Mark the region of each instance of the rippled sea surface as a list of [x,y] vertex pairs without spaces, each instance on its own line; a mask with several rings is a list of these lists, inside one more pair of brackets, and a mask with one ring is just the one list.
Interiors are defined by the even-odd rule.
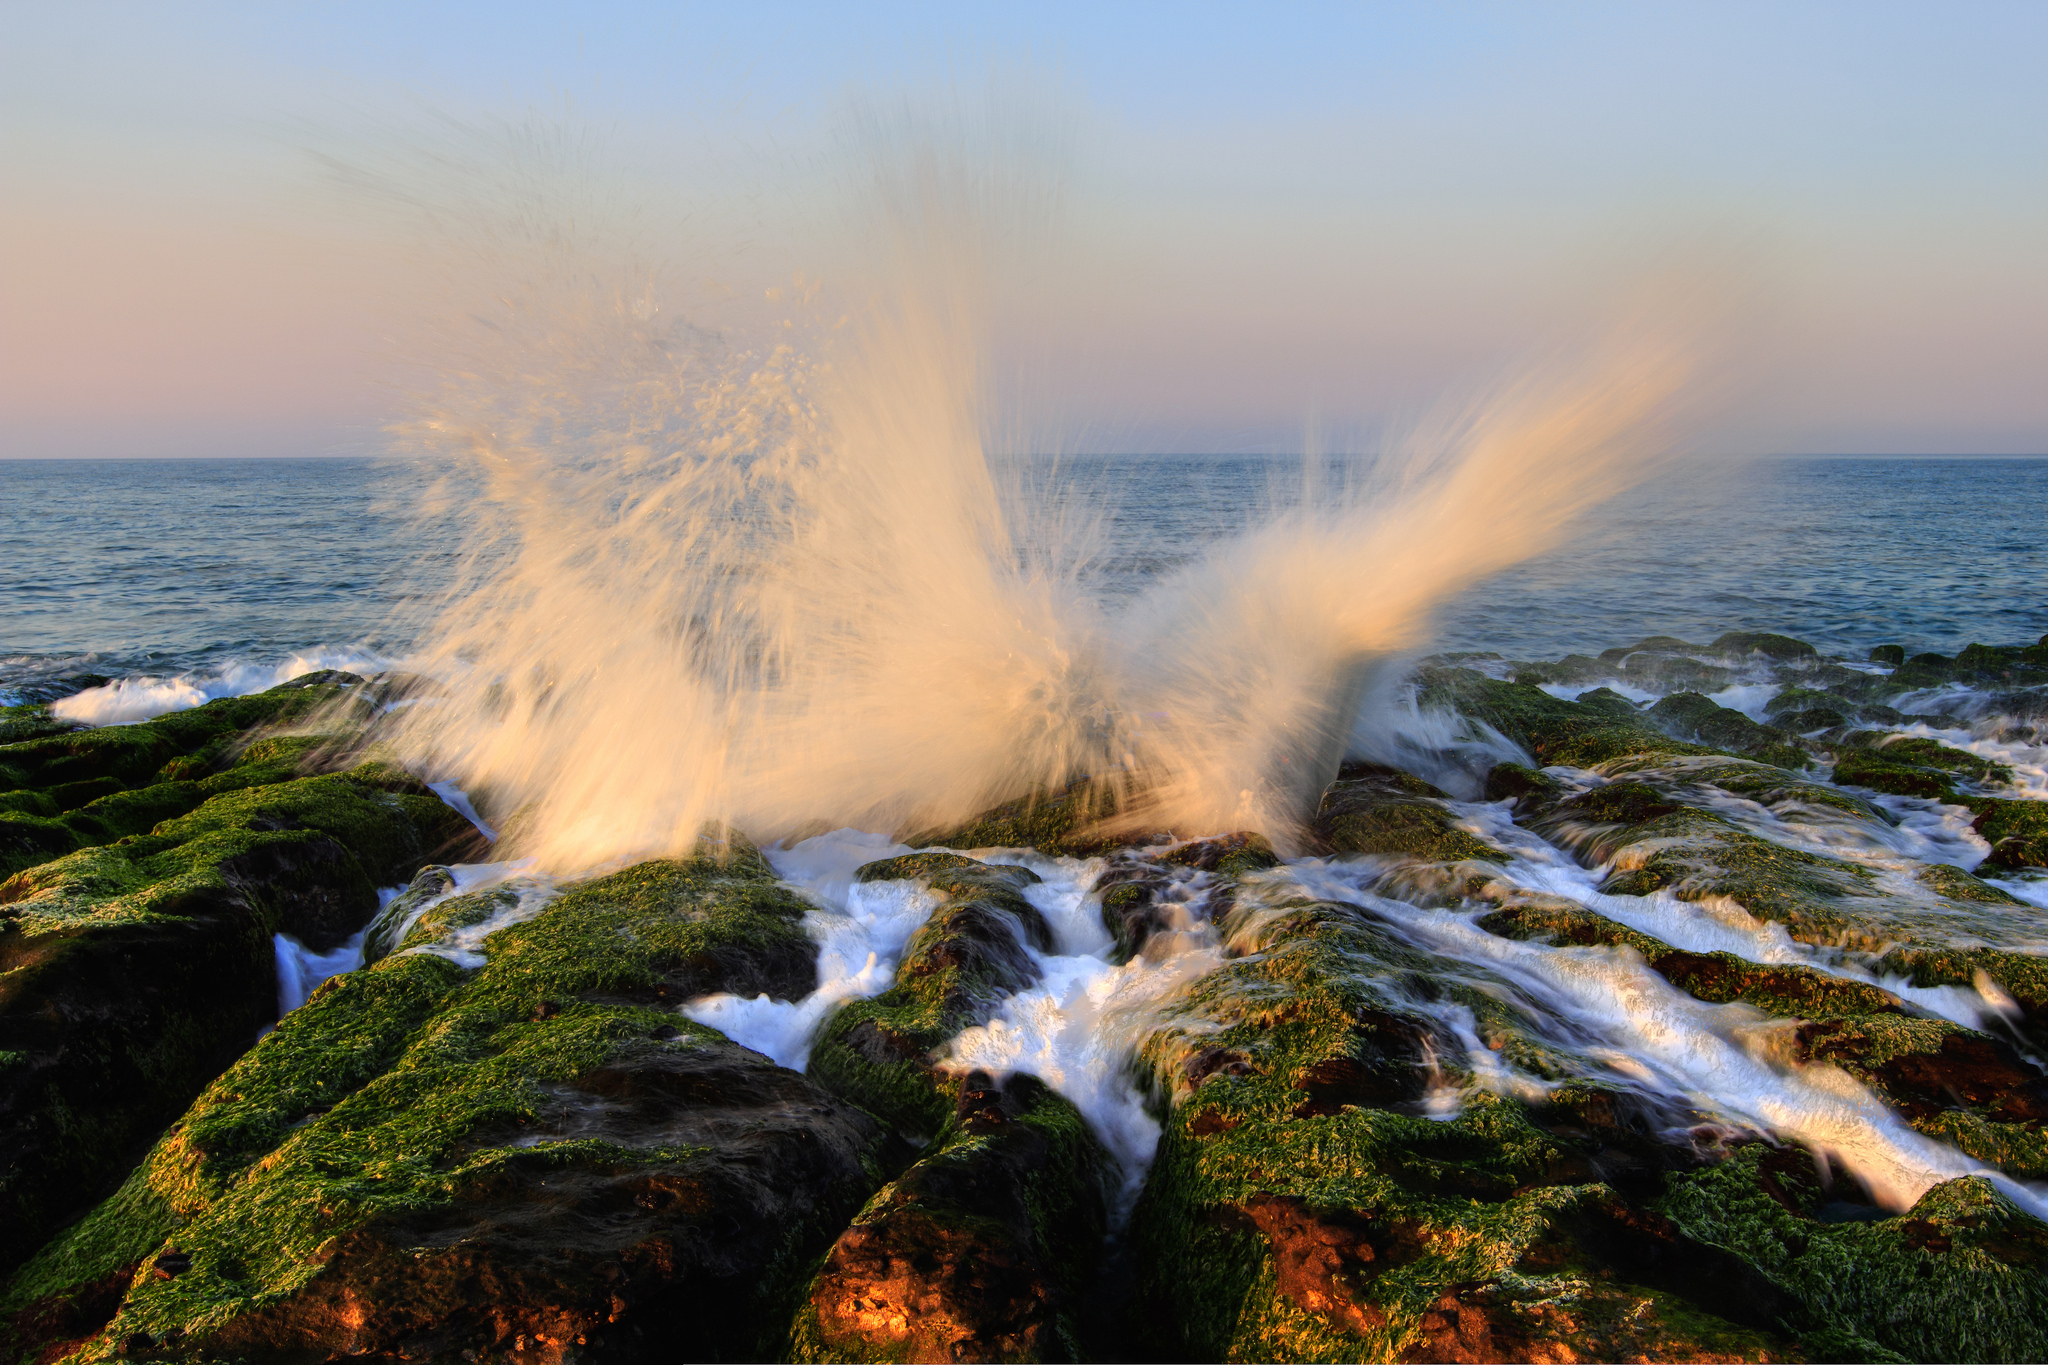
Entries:
[[[1732,628],[1779,630],[1847,654],[1884,641],[1949,653],[1970,642],[2029,642],[2048,630],[2048,554],[2039,526],[2048,498],[2048,459],[1828,459],[1708,467],[1681,482],[1628,493],[1596,517],[1570,545],[1471,590],[1443,611],[1441,648],[1498,650],[1513,657],[1555,657],[1664,633],[1702,641]],[[371,460],[0,461],[0,685],[72,660],[108,674],[217,670],[237,663],[268,667],[321,648],[401,655],[409,643],[405,615],[449,582],[460,540],[459,514],[418,515],[434,476],[421,466]],[[1107,543],[1091,581],[1107,597],[1128,593],[1242,526],[1260,506],[1294,497],[1299,463],[1274,459],[1159,456],[1032,465],[1033,482],[1069,490],[1104,519]]]

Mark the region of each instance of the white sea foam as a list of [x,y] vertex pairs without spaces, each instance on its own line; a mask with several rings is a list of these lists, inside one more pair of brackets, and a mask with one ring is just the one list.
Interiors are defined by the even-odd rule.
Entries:
[[256,693],[310,672],[334,668],[366,675],[391,667],[393,661],[353,647],[325,647],[296,654],[281,664],[232,663],[216,671],[165,677],[141,677],[121,679],[65,697],[51,704],[50,712],[59,718],[91,725],[129,724],[200,705],[219,698]]
[[1708,695],[1718,705],[1739,711],[1753,720],[1764,723],[1769,719],[1764,709],[1767,703],[1783,690],[1782,684],[1767,683],[1738,683]]
[[1916,1131],[1846,1074],[1827,1066],[1795,1066],[1780,1040],[1787,1026],[1741,1005],[1708,1005],[1676,989],[1632,954],[1612,949],[1545,947],[1501,938],[1478,929],[1467,915],[1416,907],[1367,893],[1347,878],[1342,864],[1299,865],[1294,872],[1311,895],[1364,905],[1434,953],[1459,961],[1480,963],[1509,978],[1555,1016],[1599,1032],[1629,1065],[1622,1073],[1627,1080],[1651,1083],[1701,1109],[1811,1146],[1850,1168],[1885,1207],[1903,1210],[1934,1184],[1964,1175],[1984,1175],[2036,1215],[2048,1214],[2048,1191],[2009,1178]]
[[[324,953],[316,953],[290,934],[281,933],[274,935],[274,954],[277,984],[277,1005],[279,1018],[304,1004],[314,990],[330,978],[353,971],[362,965],[366,926],[337,948]],[[403,887],[380,893],[380,897],[395,896]]]
[[847,1001],[874,996],[890,987],[904,946],[939,902],[933,894],[915,882],[898,880],[860,883],[853,877],[860,865],[913,851],[888,836],[848,828],[804,840],[787,849],[776,846],[763,850],[775,871],[818,907],[805,916],[805,929],[818,942],[817,983],[812,991],[797,1001],[716,993],[687,1002],[680,1012],[791,1069],[803,1070],[819,1025],[832,1010]]

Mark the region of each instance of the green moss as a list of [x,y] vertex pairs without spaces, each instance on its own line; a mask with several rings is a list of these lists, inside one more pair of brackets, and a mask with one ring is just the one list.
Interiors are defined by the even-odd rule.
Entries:
[[271,938],[279,931],[338,942],[375,911],[375,882],[406,873],[461,820],[440,803],[378,790],[335,775],[224,793],[140,836],[79,850],[16,874],[0,891],[0,925],[0,1044],[28,1059],[0,1078],[4,1134],[16,1157],[0,1178],[0,1266],[27,1255],[59,1220],[106,1189],[134,1159],[136,1148],[171,1118],[275,1013]]
[[1913,737],[1887,737],[1868,731],[1849,734],[1837,754],[1834,779],[1837,783],[1902,795],[1949,801],[1958,800],[1954,783],[1959,779],[1978,784],[1997,784],[2011,781],[2011,768],[1929,739]]
[[2026,902],[1960,869],[1944,864],[1926,864],[1915,874],[1918,881],[1938,894],[1956,899],[1992,905],[2023,906]]
[[[1313,826],[1325,846],[1335,853],[1394,855],[1438,863],[1474,860],[1505,865],[1508,853],[1458,826],[1459,817],[1438,799],[1443,794],[1402,774],[1390,776],[1375,775],[1337,781],[1323,793]],[[1425,788],[1419,794],[1407,782]]]
[[987,1018],[1002,997],[1036,978],[1036,968],[1022,945],[1027,939],[1046,952],[1053,943],[1040,913],[1023,898],[1022,889],[1039,879],[1026,868],[987,866],[955,854],[927,853],[865,865],[857,875],[864,881],[912,878],[926,882],[939,903],[907,944],[893,986],[876,998],[849,1003],[827,1020],[811,1053],[808,1071],[819,1082],[906,1134],[925,1141],[941,1129],[951,1106],[955,1083],[932,1070],[930,1054],[964,1028]]
[[1963,802],[1978,815],[1972,827],[1993,846],[1985,865],[1993,868],[2048,867],[2048,802],[2037,800],[2012,800],[1974,796],[1961,798]]
[[1426,708],[1449,709],[1490,726],[1531,753],[1539,765],[1585,767],[1628,754],[1648,752],[1694,754],[1711,751],[1670,737],[1619,697],[1620,707],[1561,701],[1533,686],[1498,682],[1466,669],[1435,669],[1421,672],[1419,703]]
[[1481,929],[1516,940],[1539,939],[1572,946],[1599,945],[1629,948],[1680,989],[1708,1003],[1742,1002],[1779,1017],[1822,1018],[1898,1013],[1902,1007],[1898,997],[1883,989],[1798,966],[1756,963],[1729,953],[1694,953],[1681,951],[1651,936],[1630,929],[1569,901],[1527,893],[1512,893],[1501,908],[1479,919]]
[[[742,963],[771,956],[805,911],[748,847],[728,858],[646,863],[572,888],[531,919],[490,937],[486,965],[470,975],[441,957],[404,953],[329,982],[205,1092],[147,1159],[139,1183],[161,1211],[149,1234],[172,1235],[193,1264],[176,1278],[139,1278],[91,1356],[135,1331],[228,1335],[297,1295],[327,1270],[337,1238],[458,1207],[529,1171],[603,1173],[661,1167],[688,1183],[705,1150],[655,1141],[632,1146],[569,1134],[529,1143],[522,1133],[550,1134],[564,1111],[558,1089],[687,1054],[706,1054],[704,1078],[775,1072],[775,1068],[654,1002],[698,993],[699,976],[728,950]],[[110,1250],[124,1214],[119,1200],[103,1206],[42,1256],[8,1292],[18,1298],[103,1269],[109,1257],[134,1253],[134,1236]],[[794,1292],[797,1272],[831,1233],[809,1223],[789,1229],[788,1263],[763,1276]],[[828,1192],[826,1219],[844,1219],[873,1186]],[[773,1316],[739,1294],[734,1311]],[[714,977],[713,989],[741,983]]]
[[1769,1149],[1759,1144],[1745,1147],[1721,1165],[1671,1178],[1658,1209],[1693,1236],[1736,1252],[1792,1293],[1799,1331],[1835,1349],[1865,1341],[1910,1360],[2029,1360],[2048,1355],[2048,1282],[2041,1270],[2048,1257],[2048,1228],[2018,1210],[1981,1178],[1956,1179],[1928,1190],[1906,1215],[1875,1222],[1823,1223],[1812,1217],[1825,1199],[1817,1180],[1768,1174]]
[[1917,1130],[1970,1156],[2019,1179],[2034,1181],[2048,1179],[2048,1133],[2039,1122],[2014,1123],[1996,1121],[1965,1109],[1951,1108],[1929,1116],[1916,1116],[1910,1121]]
[[262,725],[282,725],[311,715],[322,708],[345,704],[346,689],[330,686],[297,687],[289,683],[253,696],[220,699],[139,724],[93,728],[0,746],[0,789],[43,788],[81,780],[111,777],[126,785],[148,784],[165,762]]
[[1054,793],[1037,794],[998,805],[962,825],[912,832],[902,839],[915,849],[938,845],[956,849],[1009,848],[1031,847],[1049,853],[1090,856],[1114,850],[1129,841],[1126,834],[1110,834],[1100,827],[1123,806],[1123,796],[1113,783],[1082,780]]
[[63,721],[51,715],[45,703],[26,703],[17,705],[0,706],[0,746],[10,745],[62,733],[77,728],[76,723]]
[[1664,696],[1650,710],[1650,714],[1673,735],[1726,751],[1752,755],[1765,762],[1792,768],[1803,767],[1807,757],[1792,734],[1773,726],[1760,725],[1741,712],[1721,706],[1699,693],[1687,692]]
[[1774,661],[1785,662],[1818,659],[1818,652],[1812,645],[1788,636],[1764,632],[1729,632],[1719,637],[1707,648],[1707,652],[1726,656],[1759,655]]

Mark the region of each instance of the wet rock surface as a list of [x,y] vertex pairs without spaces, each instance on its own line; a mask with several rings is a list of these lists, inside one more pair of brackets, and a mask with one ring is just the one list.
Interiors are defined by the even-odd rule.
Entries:
[[[87,1113],[90,1076],[140,1093],[190,1010],[217,1009],[246,1035],[271,983],[252,953],[283,929],[324,945],[370,924],[377,887],[412,880],[369,929],[365,967],[332,980],[215,1080],[198,1067],[94,1158],[105,1182],[35,1214],[0,1305],[8,1359],[481,1360],[2009,1360],[2048,1356],[2048,1230],[2027,1182],[2048,1181],[2048,912],[2039,905],[2043,793],[2026,707],[2048,680],[2043,645],[1834,661],[1789,636],[1746,631],[1699,646],[1666,636],[1544,664],[1473,655],[1425,662],[1414,699],[1442,751],[1348,762],[1281,845],[1245,831],[1196,839],[1144,828],[1104,783],[1010,803],[851,874],[915,909],[892,979],[823,1013],[801,1074],[677,1013],[708,993],[797,1002],[820,983],[820,912],[729,830],[686,859],[655,859],[574,882],[468,882],[415,780],[321,735],[195,728],[178,736],[53,733],[0,749],[11,823],[57,835],[7,883],[0,990],[51,980],[73,953],[100,1004],[7,1013],[44,1088],[81,1057],[67,1113]],[[962,1031],[1026,1027],[1020,996],[1101,1031],[1103,1073],[1133,1087],[1160,1133],[1149,1165],[1114,1156],[1077,1052],[1041,1079],[948,1061]],[[1100,919],[1104,973],[1070,990],[1073,900]],[[1177,962],[1198,964],[1141,1008],[1116,993]],[[229,955],[165,974],[183,934]],[[63,1187],[54,1164],[7,1190]],[[204,983],[253,972],[247,1000]]]
[[[118,1181],[149,1141],[275,1017],[277,996],[271,940],[282,931],[318,948],[333,948],[363,925],[377,907],[375,885],[405,875],[429,857],[472,847],[473,830],[439,800],[386,764],[358,764],[336,775],[304,776],[338,748],[327,736],[259,737],[249,726],[287,724],[338,698],[333,687],[289,687],[114,732],[94,731],[0,748],[0,777],[12,782],[17,811],[32,797],[63,806],[79,786],[110,789],[54,820],[73,846],[28,864],[0,885],[0,1090],[0,1265],[12,1265]],[[162,767],[182,763],[213,775],[157,781]]]

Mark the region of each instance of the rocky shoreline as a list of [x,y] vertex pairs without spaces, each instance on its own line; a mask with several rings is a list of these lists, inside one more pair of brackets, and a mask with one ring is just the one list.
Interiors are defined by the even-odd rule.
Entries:
[[[1004,808],[858,869],[861,883],[910,883],[932,906],[886,989],[827,1014],[799,1073],[677,1012],[709,993],[796,1000],[817,982],[809,903],[742,834],[528,897],[513,883],[465,890],[459,870],[488,856],[477,828],[374,746],[383,681],[327,673],[132,726],[70,730],[35,702],[0,711],[0,1349],[12,1361],[203,1360],[1999,1360],[2048,1358],[2048,1234],[2019,1182],[2048,1181],[2048,900],[2048,793],[2009,757],[2048,746],[2048,643],[1838,661],[1785,636],[1743,633],[1698,646],[1667,638],[1548,663],[1443,655],[1418,665],[1411,705],[1436,723],[1343,768],[1298,833],[1311,857],[1282,860],[1259,834],[1177,830],[1125,845],[1093,828],[1087,787]],[[1197,918],[1222,955],[1152,1020],[1133,1064],[1162,1130],[1149,1168],[1125,1170],[1076,1104],[1036,1078],[944,1066],[945,1045],[1036,979],[1052,936],[1030,891],[1040,874],[994,854],[1028,847],[1082,868],[1119,962],[1141,958]],[[1598,970],[1643,1010],[1713,1020],[1762,1070],[1825,1084],[1968,1168],[1895,1206],[1855,1171],[1588,1067],[1571,1033],[1535,1007],[1514,965],[1537,954]],[[277,1020],[276,936],[324,951],[363,935],[365,961]],[[1681,943],[1653,933],[1687,913],[1707,927]]]

